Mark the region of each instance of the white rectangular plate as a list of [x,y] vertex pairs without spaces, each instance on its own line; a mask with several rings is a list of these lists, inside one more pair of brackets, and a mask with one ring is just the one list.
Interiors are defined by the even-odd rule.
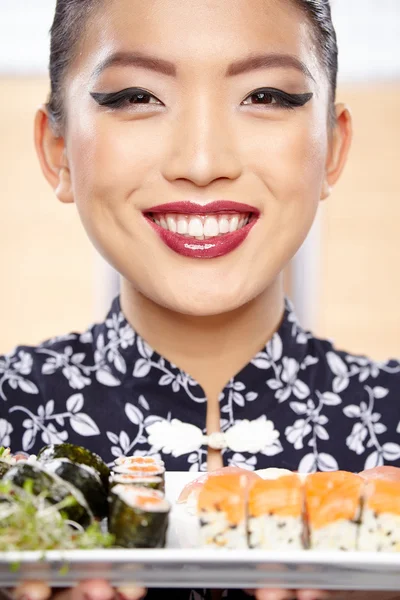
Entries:
[[[296,551],[282,553],[250,550],[233,551],[227,550],[206,550],[196,549],[196,519],[185,514],[180,507],[173,506],[166,549],[127,550],[53,551],[46,553],[45,558],[39,552],[9,553],[0,553],[0,587],[11,587],[22,580],[46,580],[54,587],[66,587],[80,580],[96,578],[106,579],[114,585],[130,582],[153,588],[236,588],[243,589],[265,587],[298,589],[302,588],[364,590],[400,590],[400,554],[391,554]],[[192,473],[168,473],[166,481],[167,495],[173,505],[183,485],[198,475]],[[19,569],[14,572],[10,566],[19,562]]]

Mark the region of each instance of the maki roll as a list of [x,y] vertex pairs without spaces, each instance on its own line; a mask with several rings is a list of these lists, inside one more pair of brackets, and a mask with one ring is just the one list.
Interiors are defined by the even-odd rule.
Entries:
[[113,474],[132,474],[139,477],[148,476],[157,477],[161,478],[165,485],[165,468],[162,464],[158,463],[146,464],[124,463],[113,468]]
[[248,502],[248,540],[250,548],[273,550],[283,550],[300,549],[304,548],[303,531],[303,507],[304,503],[303,484],[296,474],[281,476],[274,480],[261,480],[257,482],[250,488]]
[[114,461],[116,466],[127,465],[153,465],[164,466],[164,462],[160,459],[150,456],[121,456]]
[[130,484],[142,487],[153,489],[164,492],[164,480],[160,477],[156,476],[138,475],[131,473],[116,473],[111,475],[110,480],[110,489],[116,485],[121,484]]
[[82,493],[95,518],[101,519],[107,516],[108,512],[107,492],[100,478],[98,471],[84,464],[77,464],[72,462],[68,459],[54,459],[46,462],[44,466],[46,471],[54,474],[71,484]]
[[2,481],[6,482],[10,482],[18,487],[23,488],[27,481],[31,481],[31,490],[34,495],[44,494],[47,501],[53,504],[57,504],[61,503],[69,497],[73,497],[75,501],[70,505],[63,508],[63,512],[72,520],[85,527],[91,524],[93,519],[93,515],[82,493],[69,483],[61,479],[55,475],[47,472],[40,466],[36,464],[30,464],[26,462],[20,462],[11,468],[4,476]]
[[247,548],[246,513],[248,480],[244,475],[236,474],[229,474],[210,477],[206,480],[199,493],[198,500],[198,514],[200,521],[200,544],[204,547],[239,549]]
[[358,549],[363,551],[390,552],[400,552],[400,482],[381,479],[376,479],[366,483],[364,493],[364,507],[359,532]]
[[168,517],[170,510],[170,505],[161,492],[154,490],[139,487],[135,485],[119,484],[112,488],[110,495],[109,531],[115,536],[115,545],[126,548],[159,548],[165,546],[165,542],[168,523]]
[[100,456],[83,447],[68,443],[63,443],[61,444],[53,444],[43,447],[37,455],[37,460],[42,463],[54,459],[67,459],[74,463],[84,465],[91,467],[97,471],[104,485],[105,489],[107,489],[110,470]]
[[342,550],[347,551],[356,550],[357,546],[358,529],[361,513],[361,504],[364,482],[361,477],[352,473],[341,471],[332,472],[316,473],[307,476],[305,483],[306,510],[309,533],[310,549]]

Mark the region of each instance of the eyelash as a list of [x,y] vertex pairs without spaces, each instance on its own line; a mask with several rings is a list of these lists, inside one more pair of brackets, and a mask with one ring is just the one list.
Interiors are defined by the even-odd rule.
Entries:
[[[101,106],[110,108],[114,110],[122,109],[129,106],[138,105],[150,106],[156,103],[148,102],[140,103],[132,101],[134,99],[154,99],[160,102],[157,98],[145,90],[140,88],[129,88],[113,93],[91,93],[92,98]],[[290,94],[274,88],[261,88],[255,90],[248,95],[243,102],[248,99],[254,96],[269,98],[273,102],[262,103],[264,102],[245,104],[245,106],[274,106],[285,109],[294,109],[305,105],[312,97],[313,93],[297,94]]]

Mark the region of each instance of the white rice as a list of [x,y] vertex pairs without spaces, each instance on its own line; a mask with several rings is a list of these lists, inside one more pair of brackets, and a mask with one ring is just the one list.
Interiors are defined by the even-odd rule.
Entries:
[[320,528],[310,528],[310,549],[315,550],[335,550],[352,551],[357,549],[358,523],[344,519],[340,519]]
[[235,526],[228,522],[226,515],[223,511],[202,511],[200,515],[200,546],[205,547],[239,549],[247,548],[247,539],[245,521],[242,522]]
[[363,513],[362,522],[359,529],[358,550],[363,551],[382,552],[400,552],[400,516],[390,513],[385,513],[377,514],[370,509],[365,508]]
[[280,517],[273,515],[264,515],[257,517],[249,517],[248,522],[248,539],[250,548],[270,550],[294,550],[303,548],[303,522],[301,517]]

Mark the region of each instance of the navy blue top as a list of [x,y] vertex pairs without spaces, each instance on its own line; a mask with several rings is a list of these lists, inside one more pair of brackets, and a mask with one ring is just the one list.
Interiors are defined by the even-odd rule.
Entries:
[[[148,428],[156,422],[177,420],[194,425],[205,433],[206,401],[203,389],[193,378],[153,350],[129,325],[123,314],[117,296],[104,322],[94,325],[82,334],[74,333],[49,340],[36,347],[19,346],[8,355],[0,356],[0,445],[10,446],[13,452],[37,453],[44,444],[68,442],[84,446],[97,453],[109,464],[121,454],[152,454],[162,456],[167,470],[200,471],[206,469],[207,446],[187,448],[175,445],[173,435],[163,441],[150,436]],[[400,361],[376,362],[335,349],[332,342],[316,338],[299,325],[290,302],[286,300],[285,315],[279,328],[269,343],[238,373],[227,383],[220,396],[221,432],[244,420],[269,422],[269,431],[263,447],[251,452],[227,448],[222,451],[224,464],[241,466],[248,469],[279,467],[306,472],[343,469],[356,472],[382,464],[400,466]]]

